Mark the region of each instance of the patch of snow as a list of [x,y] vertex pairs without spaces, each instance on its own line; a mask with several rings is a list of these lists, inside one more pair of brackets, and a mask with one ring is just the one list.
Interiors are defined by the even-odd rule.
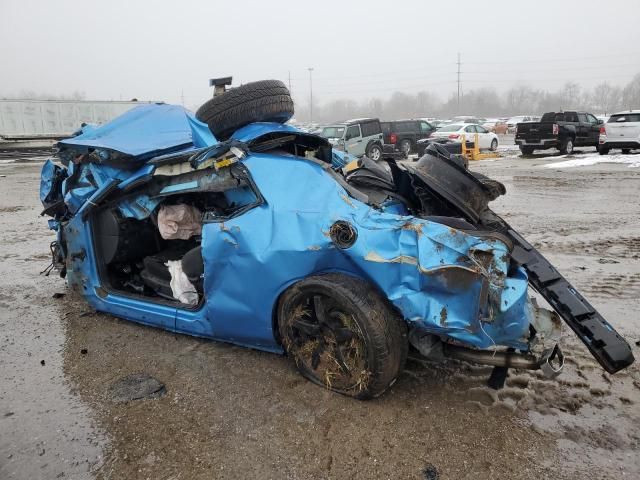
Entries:
[[520,152],[519,147],[518,145],[505,145],[499,144],[498,147],[498,151],[503,152]]
[[[568,157],[568,155],[564,154],[566,155],[556,155],[544,157],[533,157],[536,161],[539,160],[549,161],[550,160],[555,160]],[[545,165],[546,168],[549,165]],[[560,163],[565,163],[563,162],[557,162]]]
[[[631,168],[635,168],[640,167],[640,155],[618,154],[620,155],[601,155],[597,154],[572,159],[564,161],[551,163],[543,166],[543,168],[566,168],[586,166],[590,166],[603,163],[616,164],[627,164]],[[550,159],[563,158],[561,157],[547,157]],[[538,159],[539,160],[543,160],[546,158]]]

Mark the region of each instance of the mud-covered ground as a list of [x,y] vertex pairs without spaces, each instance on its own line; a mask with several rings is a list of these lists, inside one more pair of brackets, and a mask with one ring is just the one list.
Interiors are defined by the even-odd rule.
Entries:
[[[470,479],[611,478],[640,478],[640,370],[637,365],[614,376],[604,373],[568,330],[562,343],[568,358],[565,371],[557,380],[546,380],[537,373],[512,372],[505,389],[496,392],[484,386],[490,369],[454,362],[433,364],[411,361],[392,390],[376,401],[360,402],[332,394],[302,379],[287,358],[147,328],[96,313],[66,290],[63,279],[38,275],[48,265],[48,247],[53,237],[38,214],[38,163],[0,164],[0,475],[2,479],[104,478],[109,479],[314,478]],[[542,167],[552,162],[546,154],[525,159],[514,156],[476,164],[472,167],[505,183],[509,192],[492,206],[542,251],[632,343],[637,358],[640,333],[640,168],[608,164],[562,169]],[[166,394],[158,398],[117,403],[111,385],[132,373],[146,373],[165,383]],[[68,294],[62,298],[51,298],[55,292]]]

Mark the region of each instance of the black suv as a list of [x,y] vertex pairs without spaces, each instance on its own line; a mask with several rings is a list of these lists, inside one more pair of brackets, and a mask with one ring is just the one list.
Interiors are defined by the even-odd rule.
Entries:
[[384,138],[384,144],[392,144],[406,155],[416,151],[417,141],[421,139],[427,138],[437,129],[426,120],[398,120],[396,121],[380,122]]

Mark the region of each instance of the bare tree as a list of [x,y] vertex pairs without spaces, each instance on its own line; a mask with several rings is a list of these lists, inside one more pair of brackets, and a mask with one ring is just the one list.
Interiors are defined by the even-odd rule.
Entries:
[[608,82],[603,82],[594,87],[592,95],[592,108],[599,112],[606,114],[611,112],[617,108],[620,102],[621,92],[619,88],[611,86]]
[[640,74],[636,74],[630,82],[624,88],[622,92],[622,109],[636,109],[640,108]]
[[562,109],[577,108],[580,104],[580,98],[581,88],[579,84],[575,82],[567,82],[564,86],[561,93],[562,103]]
[[530,87],[526,85],[520,85],[510,89],[507,93],[506,106],[508,113],[512,114],[516,114],[535,111],[536,104],[535,99],[536,98],[535,91]]
[[[583,89],[577,82],[568,82],[560,89],[556,91],[537,90],[527,85],[515,85],[502,95],[491,88],[485,88],[467,91],[461,102],[462,113],[477,116],[493,116],[527,114],[539,114],[550,111],[559,111],[563,109],[576,109],[592,111],[596,113],[608,113],[625,108],[640,108],[640,73],[623,88],[603,82],[592,89]],[[321,122],[331,122],[357,117],[375,117],[385,120],[426,117],[448,118],[458,114],[457,95],[452,95],[444,102],[428,91],[423,91],[413,94],[395,91],[387,99],[373,98],[361,102],[345,99],[338,99],[323,105],[314,105],[314,120]],[[296,117],[302,121],[308,121],[308,103],[296,104]]]

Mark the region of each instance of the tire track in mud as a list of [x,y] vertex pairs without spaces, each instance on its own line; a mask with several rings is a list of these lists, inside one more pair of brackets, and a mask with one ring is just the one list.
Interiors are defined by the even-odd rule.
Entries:
[[576,283],[582,292],[591,296],[599,298],[624,299],[632,300],[640,298],[640,273],[634,274],[598,274],[590,275]]
[[542,188],[557,187],[565,189],[570,188],[582,188],[593,186],[593,183],[588,181],[586,178],[563,178],[550,176],[515,175],[511,182],[519,188],[530,188],[536,190]]
[[[470,407],[475,407],[484,415],[492,413],[518,416],[536,432],[554,435],[565,467],[571,478],[588,478],[617,479],[625,473],[640,471],[640,458],[636,455],[640,446],[640,416],[638,412],[640,393],[640,369],[635,365],[614,375],[606,374],[583,346],[566,331],[562,343],[565,354],[565,369],[556,379],[545,378],[541,371],[511,370],[505,386],[502,390],[493,390],[485,385],[492,368],[453,361],[435,363],[411,359],[408,373],[414,378],[424,378],[425,384],[432,376],[448,378],[447,388],[455,395],[462,396]],[[604,466],[613,463],[617,466],[615,470],[607,470]],[[575,450],[580,451],[580,462],[575,459]],[[424,368],[412,368],[415,362],[422,364]]]
[[[565,369],[559,377],[552,379],[546,378],[540,370],[535,371],[511,369],[505,387],[499,390],[493,390],[486,386],[492,367],[480,366],[452,360],[441,363],[421,362],[431,376],[436,370],[440,376],[456,380],[452,383],[467,402],[475,405],[485,412],[490,408],[495,408],[524,413],[534,411],[544,414],[549,414],[554,410],[574,413],[587,404],[602,408],[610,405],[613,392],[611,376],[605,373],[584,348],[571,341],[565,353]],[[639,372],[630,373],[623,371],[615,376],[629,380],[628,391],[630,395],[619,402],[626,405],[635,404],[632,393],[640,393],[640,384],[634,385],[635,376],[640,377]],[[410,369],[409,374],[416,379],[423,375],[414,369]]]
[[[501,175],[508,187],[508,195],[497,200],[493,206],[570,280],[607,317],[616,320],[615,326],[624,331],[637,359],[640,355],[635,344],[640,338],[636,320],[640,306],[640,236],[638,232],[637,212],[640,205],[637,189],[640,175],[625,168],[599,166],[610,170],[537,170],[537,165],[521,170],[522,160],[517,163],[491,164],[481,171],[494,178]],[[573,478],[640,478],[640,375],[638,363],[614,375],[609,375],[596,363],[582,344],[565,328],[561,344],[566,357],[564,371],[555,380],[546,379],[537,372],[511,370],[504,389],[496,392],[485,386],[490,369],[471,367],[452,373],[466,388],[455,389],[482,412],[506,410],[520,416],[535,431],[552,434],[555,439],[554,447],[562,458],[563,474]]]
[[559,253],[587,255],[592,256],[612,256],[624,259],[636,259],[640,258],[640,237],[631,237],[605,238],[590,240],[579,240],[564,242],[543,239],[536,242],[536,247],[542,250],[547,250]]

